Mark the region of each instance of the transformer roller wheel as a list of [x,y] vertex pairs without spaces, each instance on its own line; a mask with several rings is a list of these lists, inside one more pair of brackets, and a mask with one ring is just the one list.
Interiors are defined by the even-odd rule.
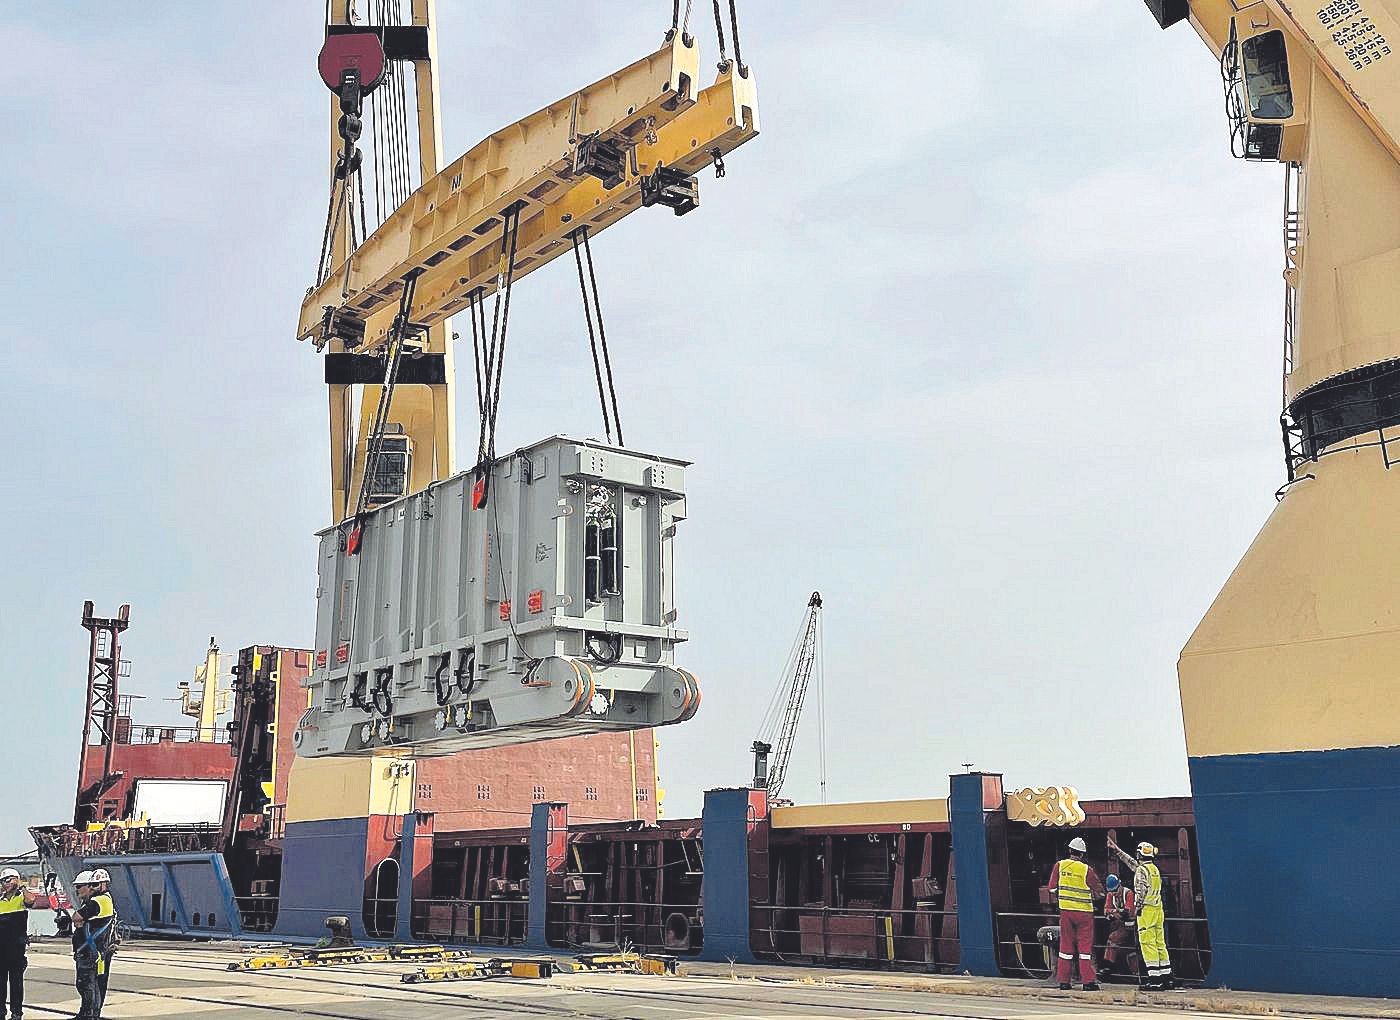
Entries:
[[573,717],[587,712],[596,689],[593,674],[587,663],[566,656],[549,656],[541,659],[529,675],[528,686],[539,687],[548,699],[556,704],[558,717]]
[[692,717],[698,709],[700,697],[698,685],[693,675],[685,670],[673,667],[666,667],[663,671],[663,715],[662,724],[666,724],[684,721]]

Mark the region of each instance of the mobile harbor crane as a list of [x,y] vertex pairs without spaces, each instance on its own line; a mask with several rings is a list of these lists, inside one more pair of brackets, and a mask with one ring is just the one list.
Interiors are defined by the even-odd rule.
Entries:
[[[783,788],[796,737],[797,728],[813,673],[818,672],[819,710],[825,715],[821,700],[820,624],[823,603],[819,592],[812,592],[803,622],[783,673],[760,725],[760,734],[752,746],[754,757],[754,788],[767,790],[770,801],[776,798]],[[821,721],[821,743],[820,780],[823,802],[825,798],[824,717]]]
[[[728,59],[716,0],[721,60],[714,84],[699,88],[699,51],[677,4],[662,45],[634,62],[501,130],[442,167],[433,0],[411,0],[406,18],[399,0],[371,2],[368,25],[354,22],[350,0],[333,0],[318,70],[334,96],[330,198],[316,277],[302,305],[297,334],[323,352],[329,392],[333,526],[321,534],[316,647],[309,706],[294,737],[303,756],[451,750],[685,721],[701,698],[694,676],[674,664],[674,647],[688,636],[676,627],[671,552],[677,523],[685,518],[684,461],[624,449],[590,239],[638,208],[659,205],[684,215],[699,206],[697,172],[708,165],[721,177],[726,154],[758,134],[755,80],[739,49],[737,10],[728,4],[735,58]],[[498,458],[495,436],[513,285],[569,250],[575,254],[607,443],[553,437]],[[478,446],[471,470],[454,475],[454,357],[448,320],[455,312],[469,317],[477,384]]]
[[[1180,655],[1179,680],[1212,941],[1212,979],[1234,987],[1400,996],[1400,898],[1379,857],[1355,851],[1359,845],[1389,847],[1400,833],[1400,693],[1400,605],[1394,583],[1400,572],[1400,475],[1394,427],[1400,423],[1400,0],[1146,0],[1162,28],[1187,20],[1219,60],[1233,152],[1246,160],[1285,164],[1283,394],[1281,420],[1287,475],[1277,505]],[[1244,887],[1265,893],[1242,898]]]

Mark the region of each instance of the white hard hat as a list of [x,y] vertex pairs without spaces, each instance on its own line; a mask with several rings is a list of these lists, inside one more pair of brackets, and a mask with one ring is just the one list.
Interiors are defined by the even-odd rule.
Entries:
[[109,873],[106,869],[99,868],[92,871],[92,881],[96,883],[111,882],[111,877]]
[[1140,842],[1137,847],[1137,852],[1139,856],[1149,858],[1157,856],[1158,850],[1154,845],[1148,842]]
[[13,868],[5,868],[0,873],[0,880],[17,879],[21,877],[19,872]]
[[1079,837],[1075,837],[1068,844],[1070,850],[1079,853],[1087,853],[1087,846],[1083,838]]
[[74,883],[75,886],[89,885],[94,884],[94,879],[92,871],[82,871],[75,876]]

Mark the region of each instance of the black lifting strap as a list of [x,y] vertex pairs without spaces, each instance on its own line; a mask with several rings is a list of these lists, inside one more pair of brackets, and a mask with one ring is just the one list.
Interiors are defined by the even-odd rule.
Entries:
[[[614,428],[618,447],[625,446],[619,413],[609,349],[599,299],[599,295],[589,239],[589,228],[585,225],[570,233],[574,249],[599,398],[607,440],[611,445]],[[604,374],[606,378],[607,397],[604,393]],[[602,362],[600,367],[599,352],[601,346]],[[596,340],[594,329],[595,317],[597,326]],[[585,280],[585,259],[588,277]]]

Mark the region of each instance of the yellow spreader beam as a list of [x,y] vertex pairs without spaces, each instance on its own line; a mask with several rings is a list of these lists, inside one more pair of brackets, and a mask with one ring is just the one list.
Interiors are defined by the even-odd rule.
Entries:
[[[677,36],[654,54],[492,136],[428,181],[351,255],[348,276],[343,264],[304,299],[297,336],[321,342],[329,312],[346,313],[367,323],[358,353],[372,352],[388,340],[406,275],[418,274],[409,319],[430,326],[467,307],[473,295],[490,296],[502,276],[501,243],[507,210],[520,209],[514,279],[519,279],[571,249],[567,235],[585,225],[595,234],[641,206],[641,179],[664,165],[689,176],[758,134],[755,79],[732,70],[721,73],[714,84],[696,93],[697,49]],[[623,155],[615,180],[607,182],[575,167],[578,149],[605,140]]]

